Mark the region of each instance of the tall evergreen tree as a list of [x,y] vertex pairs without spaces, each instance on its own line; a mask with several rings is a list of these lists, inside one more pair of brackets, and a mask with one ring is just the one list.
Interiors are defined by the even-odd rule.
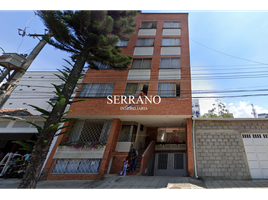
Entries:
[[64,120],[62,120],[66,106],[71,103],[69,100],[74,90],[86,63],[91,68],[98,69],[93,62],[101,62],[102,64],[111,66],[114,70],[123,70],[127,68],[131,61],[131,56],[121,55],[121,49],[115,45],[120,40],[129,41],[129,36],[135,32],[136,25],[133,19],[140,11],[37,11],[45,25],[49,30],[53,37],[49,38],[45,38],[48,43],[59,49],[69,53],[74,64],[71,70],[66,69],[61,71],[63,75],[61,78],[66,82],[62,90],[55,86],[58,99],[51,112],[46,111],[36,107],[36,109],[42,112],[46,115],[46,120],[43,127],[36,126],[38,130],[39,134],[37,141],[33,149],[29,164],[25,174],[19,185],[19,188],[36,188],[40,172],[47,155],[50,146],[54,136]]

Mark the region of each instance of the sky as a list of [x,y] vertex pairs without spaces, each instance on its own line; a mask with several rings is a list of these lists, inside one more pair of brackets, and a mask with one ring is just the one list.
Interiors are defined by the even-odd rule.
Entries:
[[[192,88],[193,92],[198,93],[191,96],[196,97],[206,97],[200,99],[201,114],[206,113],[212,106],[216,99],[220,99],[234,116],[236,118],[247,118],[252,117],[252,103],[257,113],[268,113],[268,104],[267,100],[268,96],[238,96],[243,95],[268,94],[268,37],[268,11],[258,10],[221,10],[205,9],[201,6],[198,10],[196,9],[169,10],[148,10],[144,9],[143,12],[185,12],[189,13],[189,30],[190,58],[192,78]],[[8,8],[0,11],[1,26],[0,31],[0,55],[2,52],[1,48],[6,52],[25,53],[29,54],[39,41],[38,39],[27,36],[22,37],[18,33],[18,29],[25,29],[27,34],[32,34],[34,33],[43,34],[45,27],[39,17],[31,9],[23,10]],[[47,44],[29,68],[30,71],[54,71],[67,64],[62,59],[69,59],[69,54],[56,49]],[[200,94],[205,90],[209,94]],[[223,96],[234,96],[232,97],[216,98]],[[227,91],[230,93],[222,93],[222,91]]]

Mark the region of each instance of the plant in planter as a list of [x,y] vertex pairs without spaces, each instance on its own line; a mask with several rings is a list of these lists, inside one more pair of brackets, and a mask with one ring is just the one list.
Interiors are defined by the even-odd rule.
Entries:
[[76,149],[84,149],[82,148],[96,149],[104,147],[106,144],[106,142],[98,142],[100,141],[92,142],[81,142],[75,141],[77,142],[64,142],[59,145],[59,146],[63,146],[72,147]]
[[174,137],[170,140],[174,143],[179,143],[179,137]]

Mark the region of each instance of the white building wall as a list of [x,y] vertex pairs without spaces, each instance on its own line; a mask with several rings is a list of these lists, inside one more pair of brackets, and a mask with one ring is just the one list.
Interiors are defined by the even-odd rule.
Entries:
[[45,102],[56,96],[55,95],[55,90],[52,84],[61,85],[63,81],[53,74],[60,74],[60,72],[54,71],[45,72],[41,71],[27,71],[22,78],[15,89],[12,93],[9,98],[4,105],[3,108],[26,108],[27,110],[35,115],[40,115],[40,113],[27,104],[31,104],[42,108],[46,110],[51,110],[51,106]]

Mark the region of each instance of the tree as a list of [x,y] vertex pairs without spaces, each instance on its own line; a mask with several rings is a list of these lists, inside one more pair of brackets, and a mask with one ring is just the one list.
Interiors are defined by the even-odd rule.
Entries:
[[[225,105],[218,99],[216,100],[217,106],[216,108],[216,104],[212,104],[213,106],[213,108],[212,109],[208,111],[209,112],[201,116],[201,118],[233,118],[233,115],[229,113],[229,111],[227,110]],[[217,111],[218,109],[218,113]]]
[[59,76],[65,83],[62,89],[54,85],[58,99],[51,112],[35,107],[36,109],[45,114],[46,121],[42,127],[35,125],[38,131],[38,138],[32,152],[31,158],[25,174],[19,185],[19,188],[35,188],[37,184],[40,172],[47,155],[50,146],[54,136],[58,130],[64,128],[59,126],[67,120],[62,118],[66,113],[64,112],[67,105],[74,102],[69,100],[86,63],[90,68],[99,69],[93,62],[101,62],[102,64],[111,66],[115,70],[125,70],[131,62],[131,56],[121,55],[121,49],[115,45],[120,40],[129,41],[129,36],[135,32],[136,25],[133,19],[139,11],[38,11],[38,14],[53,37],[44,37],[49,44],[61,50],[68,52],[74,64],[71,69],[60,70],[63,76]]

